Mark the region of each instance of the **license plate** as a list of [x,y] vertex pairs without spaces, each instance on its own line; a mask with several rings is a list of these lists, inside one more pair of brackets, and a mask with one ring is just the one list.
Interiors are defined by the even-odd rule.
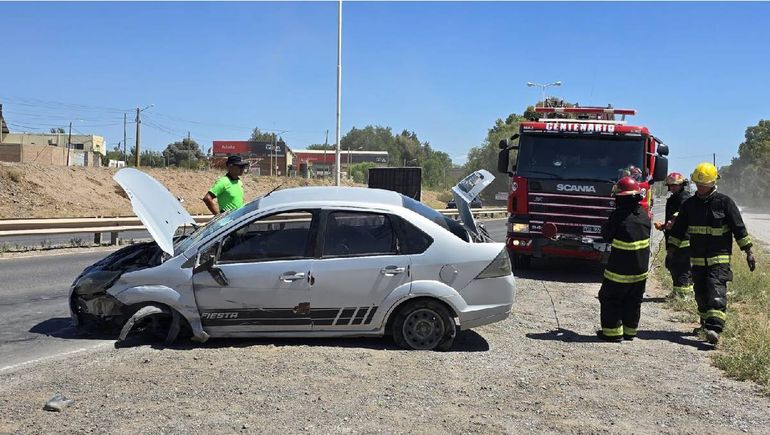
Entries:
[[597,234],[601,233],[601,226],[595,225],[583,225],[583,232],[586,233],[590,233]]

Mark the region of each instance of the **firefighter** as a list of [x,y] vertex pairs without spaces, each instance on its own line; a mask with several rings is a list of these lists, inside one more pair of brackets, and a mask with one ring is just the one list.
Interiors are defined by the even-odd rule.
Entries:
[[[670,231],[682,205],[691,195],[686,189],[687,181],[681,173],[673,172],[666,177],[665,182],[671,194],[666,202],[664,223],[655,223],[655,228],[664,232],[667,250],[676,249],[668,245],[668,234]],[[665,265],[671,275],[673,284],[672,297],[685,297],[693,291],[690,267],[690,256],[689,241],[686,237],[681,239],[682,245],[677,255],[667,255]]]
[[667,255],[678,255],[686,245],[689,237],[691,267],[695,297],[701,322],[701,329],[709,343],[716,345],[723,329],[726,316],[727,296],[727,282],[733,279],[730,263],[732,248],[731,233],[741,250],[745,251],[748,268],[753,272],[756,265],[752,250],[752,242],[744,224],[739,210],[734,201],[724,194],[717,192],[716,183],[718,176],[717,168],[709,163],[699,163],[690,177],[697,187],[696,194],[684,202],[668,235],[668,244],[676,248]]
[[612,246],[599,295],[601,307],[600,319],[602,329],[596,333],[600,338],[608,341],[619,342],[624,339],[632,340],[636,335],[640,317],[640,310],[647,279],[650,245],[651,222],[647,212],[639,205],[642,195],[639,183],[629,175],[620,179],[614,189],[616,208],[611,214],[608,221],[602,228],[602,237]]

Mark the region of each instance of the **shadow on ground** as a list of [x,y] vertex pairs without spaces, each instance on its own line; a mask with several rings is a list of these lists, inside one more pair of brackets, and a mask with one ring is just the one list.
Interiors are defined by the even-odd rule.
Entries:
[[[636,340],[659,340],[668,341],[677,344],[694,347],[699,350],[704,351],[712,350],[713,346],[699,340],[695,334],[672,331],[651,331],[639,330]],[[586,335],[562,328],[550,331],[539,333],[529,333],[525,336],[531,339],[547,341],[557,341],[575,343],[596,343],[619,344],[606,342],[595,335]]]
[[514,277],[519,278],[567,283],[601,283],[604,267],[601,263],[578,260],[556,259],[535,259],[529,268],[518,268],[514,270]]
[[[185,337],[178,338],[176,342],[167,346],[145,334],[130,334],[120,347],[130,347],[144,345],[150,345],[154,348],[161,349],[166,348],[182,350],[188,350],[198,348],[239,348],[255,346],[300,346],[354,348],[358,348],[378,350],[403,350],[396,345],[390,337],[350,338],[213,338],[204,343],[193,342]],[[64,339],[90,339],[97,340],[114,339],[118,337],[119,331],[99,333],[81,333],[71,325],[71,318],[52,318],[39,323],[31,328],[28,332]],[[474,330],[458,331],[453,345],[449,352],[485,352],[489,350],[489,343]]]

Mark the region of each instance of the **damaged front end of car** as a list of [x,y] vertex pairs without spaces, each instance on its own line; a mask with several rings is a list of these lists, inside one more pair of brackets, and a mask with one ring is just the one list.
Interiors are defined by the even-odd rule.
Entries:
[[113,253],[96,263],[86,268],[74,281],[70,289],[69,305],[73,324],[80,332],[99,335],[113,333],[120,330],[134,313],[135,307],[127,306],[108,293],[109,289],[117,282],[124,273],[155,267],[163,263],[164,253],[155,242],[147,242],[128,246]]

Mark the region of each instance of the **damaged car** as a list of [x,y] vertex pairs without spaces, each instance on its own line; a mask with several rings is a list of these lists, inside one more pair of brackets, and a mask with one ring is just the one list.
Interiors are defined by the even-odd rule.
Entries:
[[419,202],[392,191],[349,187],[303,187],[274,191],[237,209],[217,216],[201,227],[161,183],[139,170],[127,168],[117,172],[113,179],[122,187],[154,241],[124,247],[85,269],[71,285],[69,304],[74,325],[85,331],[118,335],[116,346],[124,344],[129,336],[149,336],[169,344],[183,336],[199,342],[218,337],[357,337],[390,335],[403,349],[446,350],[452,347],[456,332],[507,319],[514,301],[515,285],[505,244],[492,242],[483,226],[476,223],[468,205],[495,178],[486,170],[475,171],[452,188],[462,222],[452,220]]

